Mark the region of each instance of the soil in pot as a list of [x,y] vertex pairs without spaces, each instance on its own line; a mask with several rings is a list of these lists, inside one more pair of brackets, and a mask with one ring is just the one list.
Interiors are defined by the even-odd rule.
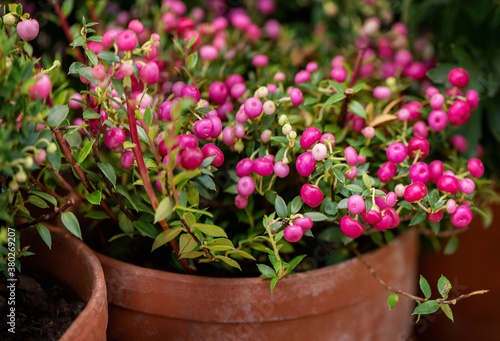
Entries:
[[[16,325],[15,334],[8,332],[6,328],[2,328],[1,339],[5,341],[12,340],[22,340],[26,341],[45,340],[58,340],[84,308],[86,304],[66,289],[61,288],[59,285],[48,279],[27,273],[17,274],[16,303]],[[9,293],[6,281],[3,279],[0,285],[0,307],[3,312],[8,310],[7,300]],[[7,313],[0,315],[0,325],[7,326],[8,320]]]

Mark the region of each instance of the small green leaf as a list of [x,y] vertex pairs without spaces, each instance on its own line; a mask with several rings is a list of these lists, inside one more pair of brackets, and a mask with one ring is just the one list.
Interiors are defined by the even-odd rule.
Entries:
[[442,275],[439,279],[437,285],[439,293],[443,296],[447,295],[450,291],[452,287],[450,282],[446,277]]
[[192,227],[199,230],[200,231],[205,234],[208,235],[215,237],[223,237],[227,238],[227,235],[225,231],[221,227],[214,225],[212,225],[197,223],[192,226]]
[[63,224],[67,229],[67,230],[75,236],[80,239],[82,239],[81,234],[80,226],[78,220],[72,212],[68,211],[61,214],[61,220]]
[[30,203],[40,208],[44,209],[49,207],[47,203],[39,197],[34,195],[30,195],[26,201],[28,203]]
[[184,49],[180,43],[179,42],[179,41],[174,39],[173,42],[174,40],[174,45],[178,51],[179,51],[181,55],[184,55]]
[[90,152],[92,148],[94,141],[92,140],[90,141],[88,141],[82,149],[81,149],[78,160],[77,165],[80,165],[86,159]]
[[98,64],[98,60],[96,54],[91,50],[86,49],[85,52],[90,61],[94,66]]
[[419,314],[417,315],[430,314],[436,312],[439,308],[439,304],[435,301],[433,300],[431,301],[427,301],[420,304],[414,309],[413,314],[414,315]]
[[61,105],[50,109],[47,114],[46,124],[51,127],[53,128],[59,126],[66,118],[69,112],[69,109],[67,105]]
[[276,276],[272,278],[270,282],[270,286],[271,292],[273,292],[277,283],[279,279],[279,278],[280,277]]
[[154,221],[154,223],[164,220],[173,212],[173,208],[172,201],[169,197],[165,197],[159,204],[156,211]]
[[328,98],[326,102],[324,103],[324,107],[327,107],[344,99],[345,97],[346,96],[342,93],[337,93]]
[[355,114],[362,118],[366,118],[366,114],[365,110],[362,105],[358,102],[356,101],[352,101],[349,105],[349,109]]
[[362,172],[362,176],[363,180],[364,183],[367,188],[367,189],[371,189],[372,187],[372,183],[370,177],[365,173],[367,172]]
[[154,226],[149,222],[141,219],[137,220],[133,224],[137,230],[141,232],[147,236],[153,239],[155,239],[158,234],[158,232]]
[[454,322],[454,317],[451,308],[448,304],[439,304],[439,305],[441,309],[449,319],[453,322]]
[[217,256],[217,259],[223,260],[222,261],[232,267],[239,269],[241,272],[241,268],[239,264],[234,260],[228,257],[224,256]]
[[409,225],[409,226],[413,226],[418,224],[426,220],[427,218],[427,212],[426,212],[422,210],[420,211],[419,211],[411,221]]
[[280,218],[284,219],[285,218],[288,216],[288,212],[286,204],[282,198],[278,195],[277,194],[275,201],[275,206],[276,212]]
[[120,58],[115,54],[111,52],[107,51],[99,51],[98,55],[96,56],[100,59],[111,65],[114,63],[118,63],[120,62]]
[[119,97],[122,98],[124,95],[124,89],[122,83],[119,79],[113,78],[111,78],[111,82]]
[[145,111],[144,116],[144,120],[147,126],[150,127],[152,122],[153,117],[152,112],[150,106],[148,106]]
[[276,276],[274,269],[264,264],[257,264],[258,270],[260,271],[261,275],[261,277],[268,278],[272,278]]
[[181,259],[185,258],[187,259],[191,259],[198,258],[204,255],[204,252],[200,251],[191,251],[191,252],[180,254],[179,258]]
[[335,176],[340,183],[344,184],[346,179],[345,176],[345,174],[338,168],[333,168],[333,172]]
[[301,255],[294,257],[286,266],[287,273],[288,272],[294,271],[292,270],[304,259],[306,255]]
[[113,187],[116,187],[116,174],[114,168],[109,163],[105,162],[103,163],[97,163],[97,165],[102,172],[111,183]]
[[390,310],[392,310],[398,301],[399,300],[399,296],[395,293],[394,293],[390,295],[389,296],[387,302]]
[[338,202],[337,209],[345,209],[349,206],[347,205],[348,203],[348,198],[346,198],[342,199],[339,203]]
[[70,46],[74,47],[81,46],[85,43],[86,40],[85,37],[81,36],[78,36],[71,44],[70,42]]
[[235,254],[247,259],[256,260],[252,255],[247,252],[239,250],[235,250],[237,251],[230,252],[230,254]]
[[300,211],[301,207],[302,209],[303,202],[300,196],[297,196],[292,200],[291,205],[291,214],[295,214]]
[[100,204],[102,198],[102,194],[101,191],[97,190],[94,192],[89,194],[88,193],[86,197],[87,199],[91,204],[98,205]]
[[38,196],[47,201],[51,203],[52,205],[57,206],[57,200],[51,195],[44,192],[36,191],[32,191],[31,194]]
[[120,211],[118,217],[118,224],[122,231],[126,234],[132,234],[134,231],[134,226],[132,222],[124,213]]
[[306,217],[307,217],[311,218],[314,222],[323,221],[327,220],[328,218],[327,216],[319,212],[308,212],[303,215]]
[[37,229],[39,234],[44,242],[45,242],[49,249],[51,249],[51,242],[52,244],[51,236],[50,232],[47,227],[41,224],[36,224]]
[[188,253],[194,250],[197,246],[198,245],[191,235],[187,234],[189,233],[185,233],[180,236],[179,241],[179,254]]
[[82,67],[77,70],[78,74],[84,78],[90,81],[95,84],[97,84],[97,80],[92,76],[92,69],[86,68],[87,67]]
[[443,253],[447,255],[451,255],[451,254],[455,253],[458,247],[458,242],[459,240],[457,236],[452,236],[448,241],[444,249]]
[[351,184],[347,185],[344,187],[346,188],[353,193],[357,194],[361,194],[363,191],[363,190],[360,186]]
[[157,236],[154,241],[152,247],[152,251],[176,238],[178,234],[182,231],[182,227],[175,227],[168,230],[164,231]]
[[431,290],[430,286],[427,280],[421,275],[420,276],[419,284],[421,289],[424,294],[425,298],[428,299],[430,298],[432,293]]
[[187,46],[188,49],[192,47],[195,42],[198,38],[200,36],[196,35],[194,36],[188,41]]
[[352,88],[354,93],[356,93],[360,91],[364,88],[366,84],[364,83],[359,83],[357,84]]
[[100,118],[100,114],[97,113],[92,110],[86,110],[83,114],[83,118],[90,119],[96,119]]

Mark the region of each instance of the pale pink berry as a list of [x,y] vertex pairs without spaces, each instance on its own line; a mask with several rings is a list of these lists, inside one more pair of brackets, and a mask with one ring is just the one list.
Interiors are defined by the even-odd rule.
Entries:
[[302,201],[308,205],[309,206],[314,208],[315,207],[319,206],[322,202],[324,198],[323,194],[319,188],[310,184],[304,184],[301,189],[300,193]]
[[360,214],[365,210],[365,202],[361,195],[355,194],[356,195],[351,195],[348,200],[347,207],[350,212],[355,215]]
[[461,100],[457,100],[448,108],[448,118],[450,123],[455,126],[460,126],[464,124],[469,120],[471,112],[471,108],[467,102]]
[[406,159],[407,155],[407,148],[401,143],[392,143],[388,148],[386,154],[389,161],[393,163],[400,163],[404,161]]
[[420,201],[421,200],[427,195],[428,191],[426,185],[421,182],[417,181],[405,187],[404,197],[406,201],[411,203]]
[[459,88],[466,88],[469,82],[469,76],[467,72],[467,71],[462,68],[456,68],[452,70],[451,70],[448,76],[448,79],[452,85]]
[[248,203],[248,198],[243,196],[239,194],[235,197],[235,206],[240,209],[242,209],[246,207]]
[[200,54],[201,59],[211,61],[216,59],[218,55],[218,51],[217,48],[211,45],[205,45],[201,47],[199,52]]
[[314,127],[308,127],[303,133],[300,139],[300,144],[302,148],[306,150],[310,148],[320,140],[322,135],[319,129],[318,129]]
[[311,152],[306,152],[300,155],[299,155],[296,161],[296,168],[298,172],[301,176],[307,177],[312,174],[316,166],[316,161],[313,156]]
[[286,78],[286,77],[285,73],[282,72],[278,72],[274,75],[273,80],[276,82],[283,82]]
[[436,88],[431,86],[426,89],[426,96],[429,98],[431,98],[435,95],[439,93],[439,90]]
[[252,61],[252,65],[256,67],[266,67],[269,63],[269,58],[265,55],[259,54],[254,57]]
[[249,196],[254,192],[255,188],[255,183],[253,179],[249,176],[245,176],[245,177],[240,178],[237,184],[237,189],[239,194],[245,197]]
[[142,32],[144,29],[144,27],[142,23],[138,20],[133,20],[129,22],[128,27],[131,30],[138,34]]
[[468,161],[467,167],[472,177],[477,178],[479,178],[483,176],[484,172],[484,168],[483,164],[480,159],[474,158],[473,158]]
[[381,219],[381,213],[379,209],[378,208],[376,209],[373,208],[368,211],[364,210],[361,214],[362,218],[366,223],[370,224],[374,224],[378,223]]
[[134,50],[138,42],[137,37],[135,33],[129,30],[124,30],[119,33],[116,37],[116,43],[119,51],[130,51]]
[[451,214],[453,214],[455,212],[457,205],[456,206],[456,201],[453,199],[448,199],[446,204],[447,212]]
[[312,153],[315,160],[317,161],[321,161],[325,159],[327,155],[327,148],[324,144],[320,143],[317,143],[312,149]]
[[139,73],[141,80],[148,84],[154,84],[158,83],[159,79],[159,70],[158,65],[154,62],[150,62],[143,66]]
[[33,160],[36,164],[40,164],[44,162],[46,158],[47,153],[45,149],[39,149],[37,154],[35,156],[34,154]]
[[364,128],[363,127],[362,134],[363,134],[365,138],[370,139],[374,137],[375,135],[375,129],[373,127],[369,126],[368,126]]
[[419,181],[425,183],[430,180],[430,169],[428,165],[426,163],[422,162],[418,162],[416,163],[410,167],[409,176],[410,180],[413,181]]
[[264,157],[254,159],[252,167],[252,171],[258,175],[264,176],[268,176],[273,174],[274,171],[273,164],[270,160]]
[[274,95],[274,94],[278,87],[276,86],[278,85],[273,84],[269,84],[265,87],[267,87],[268,91]]
[[378,86],[374,88],[373,92],[373,96],[378,99],[387,99],[391,97],[391,91],[389,87],[383,86]]
[[215,167],[219,167],[223,164],[224,160],[224,155],[221,150],[217,146],[212,143],[209,143],[202,147],[202,152],[205,158],[209,157],[214,156],[214,160],[212,161],[212,165]]
[[92,69],[92,76],[97,79],[95,80],[101,81],[105,79],[106,77],[106,68],[101,64],[96,64]]
[[267,129],[262,132],[261,137],[262,142],[266,143],[269,142],[270,139],[272,135],[272,131],[268,129]]
[[133,166],[135,159],[134,153],[131,151],[124,151],[120,157],[120,161],[121,165],[124,169],[129,169]]
[[296,74],[294,79],[295,83],[296,84],[298,85],[302,83],[309,82],[311,77],[310,73],[308,71],[304,70],[303,70],[301,71],[300,71]]
[[459,227],[460,228],[465,227],[469,225],[472,219],[472,213],[469,207],[465,205],[459,205],[454,212],[451,217],[451,222],[455,227]]
[[192,170],[198,168],[204,160],[204,156],[201,150],[197,148],[187,148],[181,152],[181,165],[184,169],[188,170]]
[[243,124],[241,123],[239,123],[234,126],[233,131],[234,137],[238,139],[242,139],[245,135],[245,128]]
[[294,106],[299,106],[303,101],[303,95],[300,89],[294,88],[290,90],[290,97],[291,101]]
[[440,131],[447,127],[448,121],[448,116],[445,111],[441,110],[432,110],[430,114],[428,119],[428,123],[431,128],[436,131]]
[[318,64],[315,62],[309,62],[306,66],[306,70],[311,73],[317,70],[318,68]]
[[413,127],[413,135],[417,137],[427,138],[428,134],[428,131],[427,126],[424,121],[419,121],[415,123]]
[[354,166],[350,166],[352,167],[348,167],[345,173],[346,178],[350,180],[352,180],[356,178],[358,173],[358,168]]
[[451,194],[451,195],[455,195],[458,193],[459,189],[459,183],[458,179],[454,176],[448,175],[442,175],[437,182],[437,187],[440,191]]
[[301,227],[304,232],[312,229],[313,223],[312,219],[308,217],[299,217],[301,218],[297,218],[294,222],[294,225],[299,226]]
[[118,32],[115,30],[109,30],[103,35],[102,40],[102,44],[105,48],[109,48],[113,46],[116,36],[117,38]]
[[358,221],[347,215],[341,219],[341,220],[340,224],[341,230],[347,237],[352,238],[356,238],[362,235],[364,229],[361,223]]
[[37,20],[33,19],[24,19],[26,20],[21,20],[17,25],[16,27],[17,33],[22,40],[26,41],[30,41],[36,38],[39,32],[39,24]]
[[254,97],[250,97],[245,101],[244,106],[244,110],[246,114],[250,117],[255,118],[259,116],[262,112],[263,111],[263,107],[262,102],[258,99]]
[[397,201],[397,197],[396,193],[392,192],[388,192],[390,193],[387,193],[385,201],[387,206],[388,207],[393,208]]
[[337,55],[339,56],[335,56],[331,61],[331,66],[332,68],[339,67],[343,67],[345,59],[345,57],[341,55]]
[[437,93],[433,95],[430,100],[430,106],[434,109],[436,110],[441,109],[442,105],[443,106],[445,99],[443,95],[439,93]]
[[270,19],[269,21],[268,19],[264,25],[264,29],[267,35],[270,39],[277,40],[281,35],[281,25],[278,20]]
[[465,153],[467,150],[467,145],[468,147],[467,140],[462,135],[456,134],[450,139],[450,144],[461,153]]
[[468,90],[466,94],[467,103],[468,103],[471,109],[472,110],[476,108],[478,106],[479,102],[479,98],[477,92],[474,90]]
[[402,121],[405,121],[410,119],[411,115],[410,111],[408,109],[404,108],[403,108],[398,111],[398,119]]
[[273,101],[269,100],[263,104],[263,108],[264,114],[269,115],[273,115],[276,110],[276,105]]
[[49,97],[50,92],[51,88],[51,82],[49,76],[46,74],[39,73],[32,78],[37,79],[38,79],[35,84],[28,89],[28,91],[30,95],[31,100],[36,100],[36,98],[43,100]]
[[429,154],[429,150],[430,148],[429,143],[426,139],[419,137],[414,137],[409,141],[408,146],[408,154],[411,159],[414,159],[416,156],[418,152],[419,154],[418,160],[419,159],[420,160],[425,158]]
[[333,80],[339,83],[344,83],[347,78],[347,72],[344,68],[343,66],[338,66],[336,67],[335,67],[331,70],[330,75]]
[[281,161],[279,161],[274,164],[274,172],[278,177],[283,178],[287,177],[289,173],[290,170],[288,164],[285,164]]
[[395,186],[395,192],[397,196],[398,197],[402,197],[404,196],[405,186],[403,184],[399,184]]
[[299,241],[302,237],[303,235],[303,231],[302,227],[295,225],[290,225],[290,226],[285,227],[283,237],[289,242],[295,242]]
[[346,160],[347,163],[351,166],[355,166],[358,160],[358,156],[356,151],[352,146],[351,148],[350,146],[345,148],[344,153]]
[[468,178],[463,178],[459,183],[459,187],[462,192],[466,194],[470,194],[474,192],[475,188],[475,184],[474,181]]

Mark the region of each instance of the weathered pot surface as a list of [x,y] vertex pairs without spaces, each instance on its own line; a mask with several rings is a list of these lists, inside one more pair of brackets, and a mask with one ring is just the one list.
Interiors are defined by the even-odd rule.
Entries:
[[106,331],[108,320],[108,313],[106,285],[103,271],[99,260],[91,249],[75,237],[60,228],[48,226],[52,239],[52,250],[45,245],[35,228],[22,229],[21,242],[23,246],[30,245],[30,251],[35,252],[34,256],[25,257],[21,259],[22,269],[30,271],[52,279],[64,288],[69,290],[86,303],[85,307],[62,336],[59,341],[73,341],[106,340]]
[[[412,301],[402,297],[394,309],[390,312],[387,305],[388,293],[359,260],[353,259],[331,266],[289,276],[279,281],[274,292],[270,292],[269,281],[261,278],[213,278],[171,273],[134,266],[99,254],[107,282],[109,306],[108,340],[117,340],[305,340],[311,338],[319,340],[392,340],[407,339],[414,323],[410,317],[413,307]],[[366,255],[368,261],[382,278],[391,286],[410,292],[415,292],[418,240],[414,230],[397,238],[394,242]]]

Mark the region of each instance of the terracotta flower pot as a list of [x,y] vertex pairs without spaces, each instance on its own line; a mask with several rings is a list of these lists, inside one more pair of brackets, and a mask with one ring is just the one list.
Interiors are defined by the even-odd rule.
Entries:
[[[392,312],[386,304],[389,293],[373,277],[359,260],[354,259],[332,266],[289,276],[279,282],[274,292],[270,292],[269,281],[259,278],[216,278],[177,274],[148,269],[124,263],[99,254],[107,282],[109,306],[108,340],[274,340],[391,340],[408,339],[414,323],[410,317],[414,305],[409,299],[402,297]],[[389,246],[385,246],[365,256],[379,274],[389,285],[411,292],[415,292],[418,241],[416,233],[410,232],[399,237]]]
[[21,258],[22,269],[45,276],[49,276],[60,286],[69,290],[87,304],[60,339],[60,341],[93,341],[106,340],[106,330],[108,319],[106,285],[102,268],[99,261],[92,250],[79,240],[60,228],[48,226],[52,239],[52,250],[45,245],[35,228],[22,229],[21,242],[23,246],[30,245],[30,251],[34,252],[35,256]]

